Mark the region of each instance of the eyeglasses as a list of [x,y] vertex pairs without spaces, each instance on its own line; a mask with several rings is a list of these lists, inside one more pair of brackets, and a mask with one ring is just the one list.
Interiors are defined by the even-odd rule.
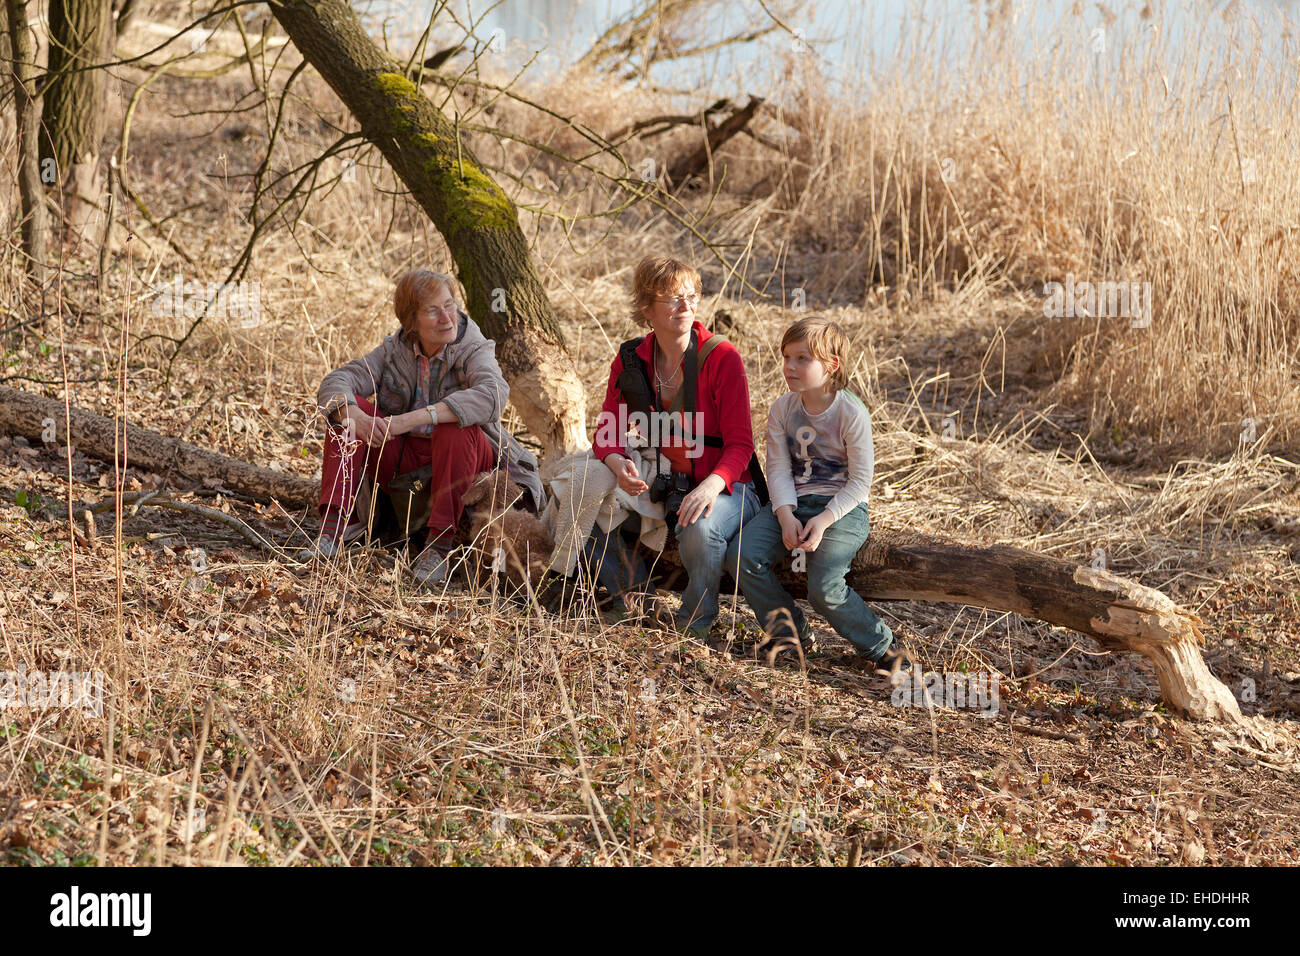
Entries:
[[675,311],[684,304],[688,305],[693,309],[697,307],[701,297],[695,293],[684,296],[660,297],[655,297],[655,301],[661,302],[668,305]]
[[457,305],[454,301],[443,307],[430,303],[424,307],[424,311],[428,312],[439,313],[446,315],[454,315],[457,311]]

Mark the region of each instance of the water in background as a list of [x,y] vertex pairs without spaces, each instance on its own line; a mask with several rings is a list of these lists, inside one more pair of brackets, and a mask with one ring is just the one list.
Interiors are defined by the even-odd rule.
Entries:
[[[1300,72],[1292,30],[1300,19],[1300,0],[1112,0],[1105,4],[1084,0],[824,0],[802,4],[784,21],[793,33],[780,29],[757,41],[684,60],[657,64],[651,77],[666,88],[758,93],[787,62],[786,51],[811,51],[828,80],[849,86],[866,72],[889,68],[902,60],[909,45],[925,36],[928,49],[956,50],[992,16],[1003,17],[1027,56],[1041,53],[1049,44],[1076,33],[1079,48],[1112,56],[1151,35],[1153,22],[1162,24],[1159,39],[1172,53],[1187,45],[1227,51],[1233,36],[1245,49],[1258,49],[1260,66],[1292,79]],[[447,6],[462,23],[476,22],[475,33],[502,65],[516,69],[535,57],[529,73],[554,73],[576,60],[609,25],[641,5],[637,0],[501,0],[442,0],[353,0],[375,33],[383,32],[396,53],[408,50],[426,26],[432,8]],[[759,0],[729,0],[712,18],[698,24],[698,44],[771,22]],[[440,39],[461,32],[449,23],[442,33],[436,27],[427,49],[438,50]]]

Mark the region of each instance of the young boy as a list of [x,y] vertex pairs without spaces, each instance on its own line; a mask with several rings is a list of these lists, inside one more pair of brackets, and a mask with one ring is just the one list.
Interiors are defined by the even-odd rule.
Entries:
[[772,508],[761,510],[733,541],[727,566],[737,568],[739,585],[759,620],[772,639],[795,638],[805,642],[810,634],[806,617],[776,577],[775,564],[797,549],[794,570],[806,572],[809,602],[863,657],[881,667],[892,668],[902,657],[892,646],[893,635],[845,580],[850,563],[868,537],[868,496],[874,465],[870,415],[861,401],[845,388],[849,377],[844,362],[850,343],[836,323],[811,315],[791,325],[782,338],[783,372],[790,391],[773,402],[767,421],[767,475]]

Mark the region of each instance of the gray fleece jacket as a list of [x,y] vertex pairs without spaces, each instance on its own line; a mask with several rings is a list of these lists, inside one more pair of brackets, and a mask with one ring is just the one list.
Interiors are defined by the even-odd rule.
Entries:
[[[458,336],[444,348],[442,376],[429,403],[443,402],[453,411],[461,427],[479,426],[491,444],[501,466],[505,466],[509,478],[530,493],[534,510],[540,510],[545,502],[536,460],[499,422],[510,392],[495,358],[495,342],[485,337],[473,319],[460,311]],[[399,329],[363,358],[355,359],[326,375],[318,391],[318,405],[326,417],[343,404],[356,404],[357,396],[375,396],[380,413],[392,415],[413,411],[418,375],[418,363],[412,342]]]

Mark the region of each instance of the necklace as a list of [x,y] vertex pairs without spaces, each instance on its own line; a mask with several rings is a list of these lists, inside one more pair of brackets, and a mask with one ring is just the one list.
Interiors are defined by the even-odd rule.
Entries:
[[671,373],[666,379],[661,376],[659,376],[657,359],[654,366],[654,372],[656,381],[659,387],[668,387],[683,369],[683,363],[679,363],[678,368]]

